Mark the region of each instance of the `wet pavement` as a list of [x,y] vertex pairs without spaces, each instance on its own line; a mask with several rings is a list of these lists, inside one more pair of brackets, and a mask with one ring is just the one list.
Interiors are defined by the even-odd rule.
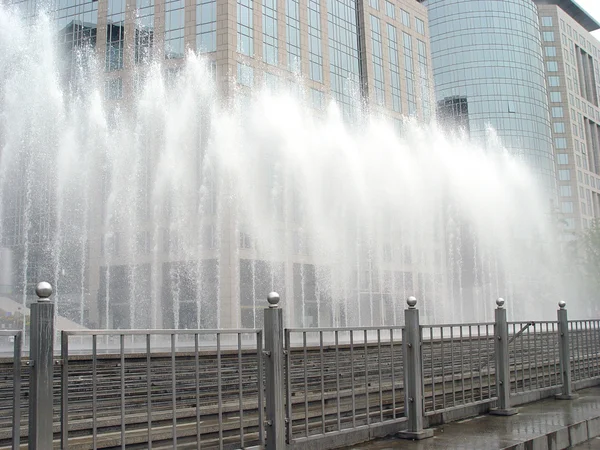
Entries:
[[597,437],[585,443],[572,447],[575,450],[600,450],[600,437]]
[[[566,428],[566,427],[591,419],[600,418],[600,386],[578,391],[579,398],[575,400],[557,400],[551,398],[525,405],[519,407],[519,414],[507,417],[484,415],[434,427],[434,437],[420,441],[408,441],[391,437],[355,446],[348,448],[355,450],[387,450],[396,449],[419,450],[442,449],[468,450],[479,449],[492,450],[510,448],[516,445],[544,435],[551,435],[546,439],[556,441],[558,448],[565,448],[564,443],[569,444],[569,434],[572,433],[573,442],[582,442],[577,436],[585,431],[587,440],[587,426],[584,422],[583,428],[577,427]],[[581,449],[600,449],[600,439],[594,439],[574,448]],[[525,448],[539,448],[535,446]]]

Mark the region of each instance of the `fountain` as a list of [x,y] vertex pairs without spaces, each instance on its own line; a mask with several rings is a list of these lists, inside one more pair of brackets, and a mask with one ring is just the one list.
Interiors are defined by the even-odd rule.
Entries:
[[[9,249],[13,255],[14,298],[25,306],[37,280],[52,281],[58,314],[90,328],[179,328],[260,327],[267,292],[279,291],[288,324],[299,326],[327,326],[400,324],[406,296],[416,294],[426,322],[493,320],[492,299],[502,295],[510,301],[509,315],[541,314],[540,305],[553,305],[562,287],[560,257],[546,199],[525,167],[492,138],[483,146],[433,126],[405,121],[400,129],[388,119],[363,114],[350,126],[332,103],[322,110],[313,108],[300,92],[287,89],[257,89],[250,97],[241,92],[227,105],[220,99],[205,60],[190,53],[180,73],[168,81],[159,61],[143,67],[144,79],[134,94],[120,103],[104,100],[104,86],[91,58],[82,58],[69,85],[61,75],[60,58],[55,47],[51,20],[42,17],[27,31],[19,19],[0,8],[0,246]],[[573,312],[588,306],[569,301]]]

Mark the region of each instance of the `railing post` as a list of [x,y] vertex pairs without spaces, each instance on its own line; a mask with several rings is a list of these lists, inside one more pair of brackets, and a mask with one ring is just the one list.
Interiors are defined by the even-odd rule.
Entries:
[[495,376],[497,391],[497,408],[490,410],[490,414],[504,416],[510,416],[518,413],[518,409],[510,407],[510,381],[508,335],[508,326],[506,310],[504,307],[505,300],[499,297],[496,301],[497,307],[495,310],[495,322],[494,326],[496,367]]
[[570,345],[569,338],[568,318],[565,301],[561,300],[558,304],[560,309],[557,311],[559,340],[559,351],[560,365],[563,385],[561,394],[556,395],[556,399],[566,400],[570,400],[578,398],[578,394],[572,393],[571,372]]
[[285,394],[284,390],[285,384],[283,374],[284,359],[283,346],[283,320],[282,309],[278,307],[280,296],[275,292],[271,292],[268,296],[269,307],[264,310],[265,359],[266,375],[266,417],[267,421],[266,434],[266,448],[270,450],[286,449],[285,432],[286,427],[285,420]]
[[402,340],[403,346],[405,408],[408,419],[408,425],[407,430],[398,433],[398,437],[406,439],[411,439],[418,440],[428,438],[433,436],[433,429],[423,429],[424,418],[423,409],[423,394],[421,334],[419,319],[419,312],[416,308],[417,299],[411,296],[407,299],[408,309],[405,309],[405,323]]
[[46,282],[39,282],[36,288],[36,293],[39,301],[31,304],[30,311],[31,316],[30,325],[30,358],[31,372],[29,390],[29,450],[52,450],[53,446],[53,352],[54,330],[54,304],[49,299],[52,293],[52,286]]

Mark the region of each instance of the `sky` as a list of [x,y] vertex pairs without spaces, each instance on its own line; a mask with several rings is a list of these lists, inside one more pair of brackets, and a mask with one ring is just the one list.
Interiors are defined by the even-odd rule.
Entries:
[[[577,3],[599,22],[600,22],[600,0],[576,0]],[[600,42],[600,30],[598,30],[592,33]]]

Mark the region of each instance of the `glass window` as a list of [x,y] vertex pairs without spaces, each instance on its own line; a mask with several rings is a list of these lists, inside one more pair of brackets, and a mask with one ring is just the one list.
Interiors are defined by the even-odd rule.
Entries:
[[369,0],[369,3],[371,7],[377,10],[379,10],[379,1],[377,0]]
[[201,53],[206,52],[216,52],[216,0],[197,0],[196,7],[196,50]]
[[555,61],[548,61],[547,64],[547,70],[550,72],[557,72],[558,70],[558,63]]
[[566,185],[568,186],[560,186],[560,196],[563,197],[572,197],[572,189],[570,185]]
[[562,213],[573,213],[573,202],[561,202],[561,209]]
[[418,18],[415,18],[416,31],[421,34],[424,35],[425,35],[425,25],[424,21]]
[[286,0],[286,43],[288,55],[288,69],[293,73],[299,73],[301,70],[301,66],[300,62],[301,58],[300,37],[300,31],[299,10],[300,12],[299,0]]
[[395,8],[394,4],[386,0],[385,2],[386,8],[386,14],[387,16],[393,18],[391,19],[395,19]]
[[565,123],[563,122],[556,122],[553,124],[554,128],[554,132],[558,134],[566,133],[565,132]]
[[559,173],[559,180],[564,181],[570,181],[571,177],[570,173],[570,169],[562,169],[558,171]]
[[105,98],[108,100],[118,100],[122,98],[123,94],[123,89],[122,78],[116,78],[110,79],[105,81]]
[[562,165],[570,164],[569,163],[569,155],[565,153],[558,153],[556,158],[557,164]]
[[547,42],[554,42],[554,32],[543,32],[543,40]]
[[555,148],[558,149],[563,149],[567,148],[567,142],[566,138],[562,138],[556,138],[555,141]]
[[545,17],[542,17],[542,26],[545,27],[549,27],[553,26],[553,24],[552,17],[547,16],[543,16]]
[[549,76],[548,78],[549,86],[553,87],[557,87],[560,86],[560,78],[557,76]]
[[237,51],[249,56],[253,56],[253,4],[251,0],[237,0]]
[[254,76],[254,72],[252,67],[238,62],[237,67],[237,81],[239,84],[251,87],[253,86]]
[[263,61],[271,65],[278,65],[278,37],[277,32],[278,28],[277,13],[277,2],[274,0],[263,0],[262,9],[263,17]]
[[568,218],[564,219],[566,223],[566,228],[569,229],[574,229],[574,219],[572,218]]
[[403,9],[401,9],[401,21],[404,26],[410,28],[410,16],[408,12]]
[[559,118],[563,117],[564,116],[563,109],[562,107],[552,107],[552,117]]
[[552,47],[545,47],[545,55],[548,57],[555,57],[557,56],[556,47]]

